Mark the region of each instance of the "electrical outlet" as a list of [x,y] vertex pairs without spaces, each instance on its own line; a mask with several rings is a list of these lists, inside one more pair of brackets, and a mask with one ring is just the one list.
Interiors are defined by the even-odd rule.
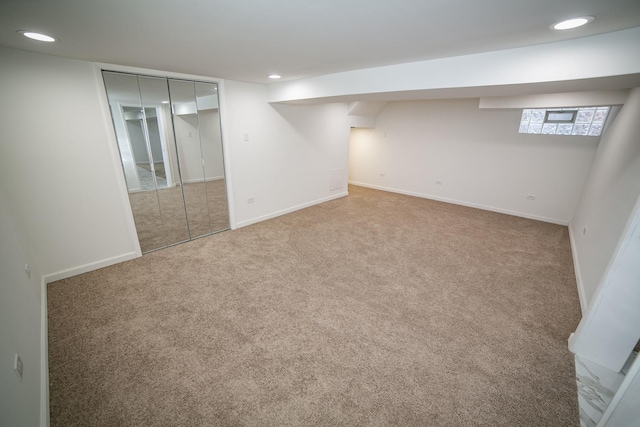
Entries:
[[528,200],[536,200],[536,196],[534,195],[530,195],[532,194],[526,196],[527,201]]
[[247,203],[250,204],[255,203],[255,199],[254,197],[250,197],[247,199]]
[[23,371],[23,364],[19,354],[15,353],[14,364],[14,368],[13,368],[16,374],[19,378],[21,382],[22,381]]

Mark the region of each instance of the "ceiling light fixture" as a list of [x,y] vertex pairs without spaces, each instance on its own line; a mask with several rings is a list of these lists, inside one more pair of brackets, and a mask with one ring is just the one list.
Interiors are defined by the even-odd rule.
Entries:
[[43,34],[21,30],[17,32],[28,38],[39,41],[48,42],[54,42],[57,40],[56,39],[50,36]]
[[271,79],[280,79],[281,77],[281,75],[276,74],[272,74],[268,76]]
[[584,16],[570,19],[558,22],[550,26],[551,29],[558,30],[566,30],[576,28],[587,24],[594,21],[595,17],[591,16]]

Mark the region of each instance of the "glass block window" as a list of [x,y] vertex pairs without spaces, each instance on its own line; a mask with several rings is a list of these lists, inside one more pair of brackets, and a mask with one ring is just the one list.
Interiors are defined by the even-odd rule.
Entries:
[[557,135],[600,136],[609,113],[610,107],[606,106],[604,107],[580,107],[545,109],[523,109],[519,130],[519,133]]

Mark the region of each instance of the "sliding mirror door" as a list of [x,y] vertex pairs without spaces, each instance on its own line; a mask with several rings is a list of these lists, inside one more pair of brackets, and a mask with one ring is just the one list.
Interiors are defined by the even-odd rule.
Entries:
[[217,92],[216,84],[135,75],[104,71],[103,75],[124,173],[141,249],[143,253],[227,229],[229,225]]
[[137,76],[142,104],[145,117],[145,129],[150,152],[154,162],[152,166],[156,187],[157,196],[160,207],[163,225],[161,232],[164,234],[165,246],[171,245],[189,240],[190,235],[180,183],[180,172],[172,126],[171,111],[166,79],[151,77]]
[[195,99],[194,81],[170,80],[169,87],[173,111],[173,120],[174,130],[184,186],[183,190],[189,226],[192,238],[212,233],[205,186],[204,165],[202,153],[199,119]]
[[140,76],[118,73],[104,72],[103,74],[111,111],[135,223],[142,252],[147,252],[184,241],[189,240],[189,232],[180,185],[180,179],[171,121],[171,113],[166,79]]
[[204,162],[205,185],[210,215],[211,227],[213,232],[229,229],[229,218],[224,166],[218,96],[218,86],[214,84],[195,82],[196,105],[200,127],[201,144]]
[[169,86],[174,116],[174,129],[184,185],[183,189],[191,234],[192,238],[229,228],[228,207],[224,174],[224,168],[220,126],[217,85],[212,83],[207,83],[169,79]]

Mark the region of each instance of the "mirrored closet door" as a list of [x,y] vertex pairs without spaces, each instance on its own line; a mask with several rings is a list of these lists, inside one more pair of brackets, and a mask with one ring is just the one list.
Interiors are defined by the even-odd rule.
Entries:
[[143,253],[229,229],[229,218],[224,169],[217,86],[216,84],[103,71],[103,75],[124,173],[141,249]]

